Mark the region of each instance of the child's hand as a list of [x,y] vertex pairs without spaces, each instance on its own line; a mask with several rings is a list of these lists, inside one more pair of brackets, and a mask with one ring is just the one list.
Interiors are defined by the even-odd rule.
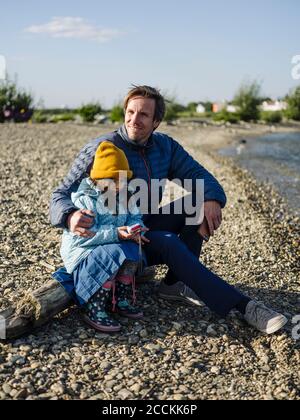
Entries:
[[126,226],[121,227],[117,228],[119,240],[132,240],[138,243],[139,243],[139,238],[141,238],[141,240],[142,244],[151,242],[148,239],[141,235],[139,234],[144,232],[148,232],[150,230],[147,228],[142,228],[140,229],[140,233],[135,234],[129,234],[127,229],[129,228]]
[[149,240],[140,233],[145,233],[149,231],[149,229],[145,227],[140,229],[139,233],[135,234],[132,238],[132,240],[138,243],[138,245],[141,239],[141,244],[144,245],[146,243],[150,243],[150,240]]
[[118,236],[120,240],[131,240],[132,236],[132,234],[129,234],[127,230],[127,226],[121,226],[123,227],[118,227],[117,229],[118,233]]

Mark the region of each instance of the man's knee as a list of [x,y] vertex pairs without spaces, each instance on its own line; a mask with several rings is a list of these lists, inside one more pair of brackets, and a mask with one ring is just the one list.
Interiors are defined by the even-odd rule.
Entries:
[[177,234],[171,232],[165,231],[151,231],[146,234],[146,236],[151,242],[152,246],[163,252],[169,250],[173,248],[179,243],[181,242]]

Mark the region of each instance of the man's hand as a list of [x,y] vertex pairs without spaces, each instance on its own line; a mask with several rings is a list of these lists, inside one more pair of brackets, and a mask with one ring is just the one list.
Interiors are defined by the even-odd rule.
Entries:
[[221,205],[216,201],[208,201],[204,203],[204,220],[198,231],[198,232],[203,238],[208,240],[210,236],[214,236],[214,231],[216,231],[220,226],[222,222],[222,212]]
[[222,214],[221,205],[216,201],[208,201],[204,203],[204,214],[207,221],[210,235],[213,236],[215,231],[219,228],[222,222]]
[[204,218],[204,220],[202,224],[200,226],[198,230],[198,232],[203,239],[208,243],[210,235],[208,225],[206,218]]
[[89,210],[83,209],[74,212],[70,214],[67,220],[67,224],[70,231],[79,236],[86,238],[90,238],[94,236],[96,234],[88,229],[92,227],[92,226],[94,222],[94,218],[95,216],[93,212]]

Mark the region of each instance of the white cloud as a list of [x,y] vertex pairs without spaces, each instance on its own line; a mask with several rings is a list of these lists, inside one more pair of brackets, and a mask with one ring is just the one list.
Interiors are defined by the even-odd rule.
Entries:
[[111,40],[124,34],[117,30],[98,27],[92,25],[84,19],[79,17],[53,17],[51,21],[45,24],[31,26],[25,29],[26,32],[34,34],[47,34],[54,38],[64,38],[83,39],[100,42],[106,42]]

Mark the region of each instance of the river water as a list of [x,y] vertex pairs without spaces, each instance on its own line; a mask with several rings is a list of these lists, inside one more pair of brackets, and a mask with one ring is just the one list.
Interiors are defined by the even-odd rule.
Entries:
[[232,157],[238,164],[251,172],[259,181],[271,183],[280,194],[286,199],[291,211],[300,215],[300,133],[276,133],[257,138],[248,139],[246,143],[241,143],[236,146],[220,150],[219,154]]

